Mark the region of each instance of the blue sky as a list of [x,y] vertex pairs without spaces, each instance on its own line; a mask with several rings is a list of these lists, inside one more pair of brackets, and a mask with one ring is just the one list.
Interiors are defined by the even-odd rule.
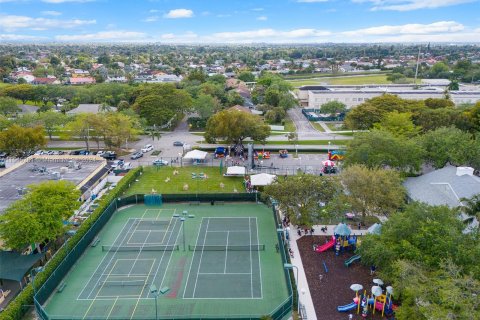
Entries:
[[280,43],[311,43],[334,42],[342,43],[361,42],[480,42],[480,0],[261,0],[190,0],[186,1],[164,0],[0,0],[0,42],[22,41],[41,42],[152,42],[175,43],[253,43],[257,42]]

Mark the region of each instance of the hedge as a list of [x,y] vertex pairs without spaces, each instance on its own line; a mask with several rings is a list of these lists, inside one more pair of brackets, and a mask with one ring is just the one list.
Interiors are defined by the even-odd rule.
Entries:
[[[61,262],[65,258],[67,254],[80,240],[109,205],[113,201],[121,195],[138,176],[143,171],[143,167],[138,167],[127,173],[124,178],[120,180],[116,187],[107,195],[103,196],[99,201],[99,205],[93,212],[81,225],[74,236],[60,249],[55,254],[47,263],[43,272],[39,273],[35,278],[35,287],[40,288]],[[0,313],[0,320],[20,320],[28,309],[24,306],[29,306],[33,305],[33,289],[30,282],[24,289],[14,300],[12,300],[4,311]]]

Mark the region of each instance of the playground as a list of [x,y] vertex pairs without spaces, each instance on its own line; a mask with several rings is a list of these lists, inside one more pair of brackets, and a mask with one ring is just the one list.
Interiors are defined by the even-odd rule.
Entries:
[[[371,277],[369,268],[356,261],[351,262],[347,268],[344,263],[355,255],[352,251],[346,250],[342,252],[337,256],[333,246],[325,245],[331,241],[331,237],[319,236],[303,236],[297,242],[313,302],[316,314],[318,319],[341,320],[348,319],[348,315],[351,313],[354,319],[362,319],[361,314],[357,314],[355,309],[348,312],[341,312],[337,311],[337,307],[347,305],[353,302],[353,298],[355,298],[355,292],[350,289],[351,284],[361,284],[368,292],[373,285],[374,287],[373,279],[377,277],[374,273]],[[312,250],[313,244],[324,245],[329,248],[322,252],[316,252]],[[386,319],[381,317],[381,312],[376,311],[375,315],[369,314],[368,319]],[[328,272],[324,271],[326,266]]]
[[230,317],[241,318],[260,317],[271,313],[288,301],[289,295],[281,255],[276,251],[277,238],[274,219],[271,209],[263,205],[248,203],[225,204],[219,205],[204,204],[193,206],[187,204],[135,205],[118,210],[99,233],[97,237],[51,295],[44,307],[49,319],[155,319],[157,311],[158,317],[203,318],[215,317],[220,314]]

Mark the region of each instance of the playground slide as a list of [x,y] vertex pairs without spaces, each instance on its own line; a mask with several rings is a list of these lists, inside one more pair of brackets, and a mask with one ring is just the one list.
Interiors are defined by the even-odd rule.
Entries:
[[352,263],[361,259],[361,256],[359,255],[355,255],[350,258],[346,260],[345,259],[344,265],[347,267],[349,267]]
[[323,245],[316,247],[315,251],[318,252],[323,252],[331,248],[335,245],[335,239],[333,236],[332,239],[327,243]]
[[357,308],[357,304],[354,302],[351,303],[347,305],[341,306],[339,306],[337,307],[337,311],[342,312],[346,312],[354,309]]

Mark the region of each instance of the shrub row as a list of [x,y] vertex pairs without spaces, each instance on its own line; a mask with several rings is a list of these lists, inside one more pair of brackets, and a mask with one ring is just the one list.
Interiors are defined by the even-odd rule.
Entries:
[[[35,278],[35,287],[40,288],[43,284],[65,258],[70,249],[74,247],[86,233],[95,221],[100,217],[111,202],[116,200],[129,186],[138,176],[143,171],[143,167],[138,167],[127,173],[124,178],[120,180],[118,184],[109,194],[102,197],[99,202],[99,206],[95,210],[82,224],[75,235],[60,249],[55,254],[48,262],[45,267],[43,272],[39,273]],[[17,320],[21,319],[30,306],[33,304],[33,289],[30,283],[24,289],[7,307],[0,315],[0,320]]]

